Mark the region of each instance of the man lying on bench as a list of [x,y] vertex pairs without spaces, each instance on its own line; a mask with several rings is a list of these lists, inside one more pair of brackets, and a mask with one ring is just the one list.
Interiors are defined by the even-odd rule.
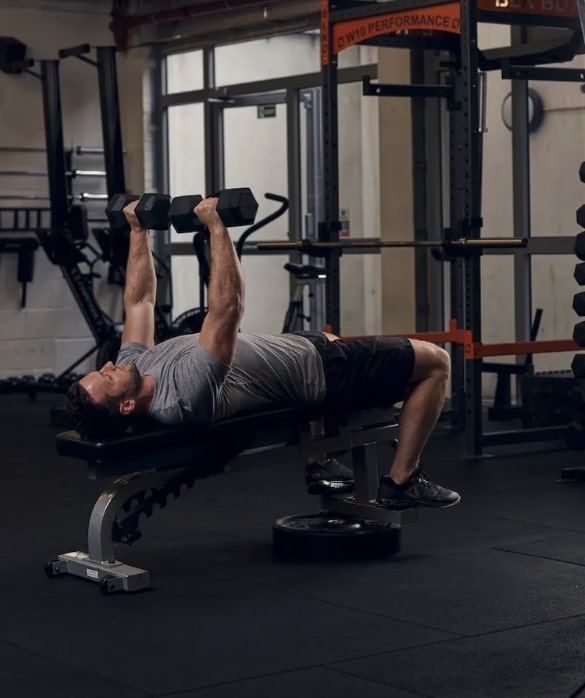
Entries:
[[[209,310],[199,334],[179,336],[154,345],[156,278],[147,229],[141,228],[134,211],[137,201],[123,209],[131,228],[124,300],[125,322],[121,347],[116,363],[109,362],[99,371],[92,372],[73,385],[67,395],[74,426],[84,439],[94,439],[121,433],[138,418],[147,417],[166,425],[191,424],[203,426],[243,413],[308,405],[330,412],[390,406],[403,400],[396,453],[389,473],[380,479],[377,502],[386,507],[422,506],[445,507],[459,503],[460,495],[432,482],[421,468],[418,460],[443,406],[450,369],[449,354],[433,344],[406,338],[367,337],[347,341],[323,332],[298,332],[275,336],[255,336],[238,332],[244,309],[244,285],[241,267],[231,239],[216,210],[217,199],[212,196],[199,203],[194,212],[207,227],[210,235],[211,269],[208,297]],[[324,454],[311,458],[305,469],[309,493],[326,494],[347,492],[353,488],[353,470]],[[311,423],[313,435],[323,433],[323,422]]]

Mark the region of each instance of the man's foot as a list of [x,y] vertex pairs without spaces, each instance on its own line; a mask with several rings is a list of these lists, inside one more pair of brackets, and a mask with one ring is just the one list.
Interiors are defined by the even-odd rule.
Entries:
[[436,484],[431,481],[419,465],[407,481],[402,484],[398,485],[387,475],[381,478],[378,492],[377,503],[389,508],[403,508],[407,506],[421,506],[439,508],[443,508],[455,505],[460,501],[460,495],[456,492]]
[[352,469],[335,459],[331,458],[323,464],[315,463],[310,463],[306,465],[305,472],[305,478],[308,493],[312,495],[334,495],[343,494],[353,490],[354,482]]

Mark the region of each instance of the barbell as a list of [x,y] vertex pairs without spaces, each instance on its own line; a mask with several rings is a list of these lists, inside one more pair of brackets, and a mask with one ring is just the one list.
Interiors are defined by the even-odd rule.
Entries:
[[527,247],[529,238],[456,238],[449,240],[423,240],[403,241],[395,240],[364,240],[314,241],[310,240],[290,241],[263,241],[257,243],[257,249],[269,251],[288,250],[296,251],[316,256],[325,256],[332,250],[361,250],[385,248],[425,248],[442,250],[448,255],[465,254],[472,251],[480,251],[484,249],[514,249]]
[[[43,177],[47,176],[47,172],[42,170],[0,170],[0,176],[8,176],[13,177],[17,176],[32,177]],[[73,178],[80,177],[105,177],[107,172],[100,170],[90,170],[75,169],[66,172],[66,175]]]
[[[46,153],[46,149],[41,147],[19,146],[0,146],[0,152],[15,153]],[[104,149],[100,148],[79,145],[65,150],[66,153],[73,153],[77,155],[104,155]]]

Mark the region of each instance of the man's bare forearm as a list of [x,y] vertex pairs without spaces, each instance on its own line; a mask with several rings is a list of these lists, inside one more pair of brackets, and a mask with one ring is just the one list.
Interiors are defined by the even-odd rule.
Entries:
[[153,259],[150,246],[148,230],[132,227],[130,235],[129,255],[126,270],[126,280],[124,294],[124,305],[133,305],[141,303],[155,303],[157,283]]
[[211,268],[208,295],[208,312],[219,318],[224,318],[226,322],[240,321],[244,310],[244,285],[241,267],[234,245],[226,228],[220,221],[209,227],[211,255]]

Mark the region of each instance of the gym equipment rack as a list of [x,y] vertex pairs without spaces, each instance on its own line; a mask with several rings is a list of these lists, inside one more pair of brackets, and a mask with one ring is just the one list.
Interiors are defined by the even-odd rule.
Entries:
[[[429,98],[447,99],[449,126],[449,227],[446,232],[457,237],[480,238],[482,225],[481,208],[482,134],[480,108],[482,96],[481,71],[500,70],[504,79],[512,79],[513,121],[513,168],[514,236],[530,238],[530,197],[528,130],[528,80],[584,81],[585,73],[581,70],[540,67],[544,64],[570,60],[584,48],[575,0],[522,2],[514,0],[394,0],[382,3],[340,0],[321,0],[322,123],[325,206],[318,240],[325,242],[338,241],[341,227],[339,207],[339,161],[337,85],[338,53],[351,45],[362,44],[411,49],[411,76],[425,75],[424,51],[442,52],[445,58],[441,68],[448,73],[447,84],[379,85],[364,79],[364,95],[407,96],[413,98],[413,153],[424,136],[424,108]],[[465,430],[467,458],[483,457],[485,446],[525,442],[539,437],[531,429],[483,434],[481,357],[466,355],[462,344],[452,343],[452,426]],[[449,261],[451,286],[451,315],[457,326],[471,331],[473,343],[481,344],[481,297],[480,254],[472,254]],[[514,275],[516,342],[529,340],[532,312],[530,296],[530,254],[572,254],[573,238],[539,238],[525,250],[507,250],[514,254]],[[327,258],[326,321],[332,332],[340,332],[340,249],[332,249]],[[513,25],[511,47],[481,51],[478,46],[478,22]],[[414,211],[425,211],[427,204],[427,173],[414,173]],[[558,27],[558,39],[528,41],[529,28],[534,36],[537,27]],[[428,234],[424,212],[422,220],[414,220],[417,234]]]

